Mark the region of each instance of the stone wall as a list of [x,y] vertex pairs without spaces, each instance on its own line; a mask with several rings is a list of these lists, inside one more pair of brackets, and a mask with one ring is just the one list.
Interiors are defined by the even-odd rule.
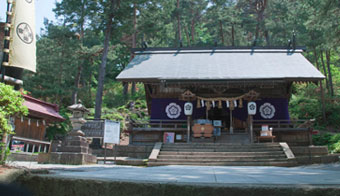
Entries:
[[106,181],[95,179],[78,179],[54,177],[49,177],[33,175],[24,175],[16,180],[16,183],[26,188],[35,195],[44,196],[91,196],[95,195],[106,196],[174,196],[185,196],[189,195],[202,196],[210,195],[209,196],[221,195],[236,196],[244,195],[259,196],[273,195],[278,196],[286,196],[290,195],[299,196],[320,196],[332,196],[339,195],[340,191],[340,187],[336,185],[332,186],[324,186],[308,185],[304,186],[292,185],[258,185],[250,184],[246,186],[242,185],[226,185],[212,184],[208,185],[204,184],[195,184],[161,183],[135,182],[113,181]]
[[36,162],[38,157],[38,154],[27,153],[23,152],[11,152],[11,153],[8,157],[8,161],[23,161]]
[[324,164],[338,162],[340,154],[330,154],[329,155],[327,146],[292,146],[291,149],[296,158],[296,162],[297,161],[299,165],[320,164]]
[[[123,157],[140,158],[144,159],[148,158],[153,148],[153,145],[145,145],[141,146],[137,145],[128,145],[126,146],[117,146],[117,156],[119,157]],[[103,157],[104,155],[104,149],[93,149],[92,152],[92,154],[96,155],[98,157]],[[115,147],[112,148],[114,149],[107,149],[106,152],[106,156],[109,157],[113,157],[115,154]]]

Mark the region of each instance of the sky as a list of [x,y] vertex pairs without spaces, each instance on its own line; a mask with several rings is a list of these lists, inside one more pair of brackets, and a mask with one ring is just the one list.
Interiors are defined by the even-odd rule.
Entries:
[[[55,22],[55,15],[52,10],[54,7],[55,9],[55,3],[56,1],[60,2],[60,0],[35,0],[36,12],[36,32],[37,34],[41,34],[40,28],[44,28],[44,23],[43,25],[44,19],[45,18],[47,18],[49,20],[54,20]],[[1,22],[5,22],[6,18],[7,0],[0,0],[0,20]]]

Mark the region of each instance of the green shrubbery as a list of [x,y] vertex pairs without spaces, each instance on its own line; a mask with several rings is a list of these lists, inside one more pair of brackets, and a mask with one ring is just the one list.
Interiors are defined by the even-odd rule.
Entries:
[[24,101],[22,94],[18,91],[15,91],[13,87],[8,85],[3,84],[5,83],[0,83],[0,137],[1,141],[0,146],[0,164],[3,164],[6,159],[8,149],[5,149],[7,144],[7,135],[13,133],[12,131],[12,127],[9,123],[8,118],[13,117],[20,115],[27,115],[28,111],[27,107],[23,105]]
[[340,98],[339,96],[330,97],[326,92],[325,95],[325,105],[326,121],[323,121],[322,116],[322,108],[320,96],[320,88],[317,86],[312,84],[295,85],[293,89],[293,94],[290,100],[289,107],[290,114],[291,118],[304,119],[316,119],[315,128],[323,130],[327,128],[340,129],[340,103],[336,100],[339,100]]
[[326,134],[314,135],[313,138],[313,144],[316,145],[324,145],[328,146],[329,151],[333,153],[340,153],[340,134],[337,134],[333,135],[329,133],[324,133]]

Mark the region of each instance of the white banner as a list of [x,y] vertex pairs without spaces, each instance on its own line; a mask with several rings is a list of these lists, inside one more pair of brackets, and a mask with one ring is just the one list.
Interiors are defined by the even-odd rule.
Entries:
[[114,122],[109,120],[105,120],[104,129],[104,143],[119,144],[120,140],[120,123],[118,122]]
[[10,43],[9,66],[17,67],[25,69],[36,72],[36,49],[35,26],[35,0],[15,0],[12,7],[13,15],[11,23],[12,24],[10,33],[11,37]]

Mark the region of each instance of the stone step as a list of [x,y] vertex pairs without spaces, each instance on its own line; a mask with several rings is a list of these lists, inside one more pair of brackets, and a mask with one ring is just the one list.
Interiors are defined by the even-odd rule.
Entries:
[[171,144],[167,143],[162,145],[163,147],[174,146],[178,147],[189,146],[195,146],[193,147],[200,146],[228,146],[232,147],[236,146],[240,146],[244,147],[245,146],[250,147],[267,146],[280,146],[280,144],[278,143],[257,143],[251,144],[233,143],[188,143],[181,143]]
[[283,151],[279,151],[263,152],[184,152],[166,151],[161,151],[159,155],[159,156],[162,155],[191,155],[206,156],[210,156],[208,155],[215,156],[225,156],[242,155],[254,155],[258,156],[269,155],[280,155],[284,154]]
[[179,146],[173,145],[164,145],[161,147],[166,148],[271,148],[280,147],[280,145],[265,146],[261,145],[228,145],[177,145]]
[[282,149],[280,148],[257,148],[253,149],[239,148],[240,149],[235,148],[235,149],[224,148],[218,149],[220,148],[215,149],[211,148],[203,149],[205,148],[199,149],[200,148],[194,149],[190,148],[186,149],[168,148],[163,148],[162,147],[161,152],[171,152],[169,151],[176,152],[263,152],[282,151]]
[[199,160],[212,159],[232,159],[236,158],[253,159],[259,159],[282,158],[286,159],[286,154],[272,155],[268,154],[270,155],[260,155],[262,156],[256,155],[219,155],[221,156],[209,155],[204,156],[198,155],[160,155],[156,158],[159,159],[195,159]]
[[196,162],[195,163],[189,162],[177,162],[173,161],[165,162],[154,162],[152,161],[148,163],[148,166],[156,166],[175,165],[189,165],[208,166],[276,166],[287,167],[296,166],[296,162],[294,161],[277,161],[271,162],[267,161],[263,162],[210,162],[206,163]]
[[236,150],[241,151],[267,151],[282,150],[282,148],[280,147],[275,147],[265,148],[267,147],[259,148],[247,148],[243,147],[237,148],[219,147],[206,147],[188,148],[184,148],[166,147],[162,147],[161,150],[164,151],[177,151],[186,150],[184,151],[193,150],[211,150],[209,151],[214,150],[219,151],[223,150],[232,151]]
[[269,158],[263,159],[249,158],[245,158],[241,157],[243,158],[227,158],[209,159],[199,159],[201,160],[195,159],[157,159],[154,161],[159,162],[177,162],[190,163],[194,163],[198,162],[203,163],[208,163],[212,162],[216,163],[221,162],[274,162],[283,161],[287,161],[287,158]]

